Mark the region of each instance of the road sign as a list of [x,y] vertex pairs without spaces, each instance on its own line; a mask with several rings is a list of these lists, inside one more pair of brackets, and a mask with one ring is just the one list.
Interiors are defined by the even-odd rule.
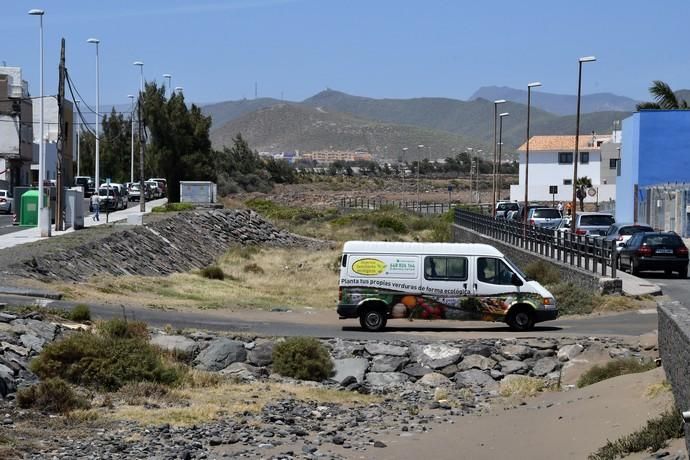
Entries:
[[556,185],[552,185],[550,186],[549,187],[549,193],[553,195],[558,194],[558,186]]
[[596,189],[594,188],[590,188],[587,190],[587,194],[591,197],[594,197],[597,193]]

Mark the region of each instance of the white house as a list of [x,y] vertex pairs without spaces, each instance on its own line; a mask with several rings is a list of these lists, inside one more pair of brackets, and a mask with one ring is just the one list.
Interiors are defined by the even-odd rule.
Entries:
[[[546,202],[554,200],[564,202],[572,200],[573,186],[573,162],[575,143],[575,135],[548,135],[530,137],[529,184],[529,200]],[[581,135],[579,139],[579,161],[577,174],[579,178],[586,176],[592,180],[592,193],[584,200],[591,203],[607,201],[615,199],[615,179],[620,150],[615,146],[614,141],[621,142],[618,132],[613,135]],[[510,200],[524,201],[526,143],[518,148],[519,158],[519,183],[510,187]],[[556,187],[557,193],[551,194],[552,186]]]

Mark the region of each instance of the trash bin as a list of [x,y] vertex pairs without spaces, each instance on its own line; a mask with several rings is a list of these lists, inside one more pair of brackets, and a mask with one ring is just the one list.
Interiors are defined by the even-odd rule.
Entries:
[[38,202],[39,194],[37,190],[29,190],[22,194],[20,200],[20,226],[34,227],[38,225]]

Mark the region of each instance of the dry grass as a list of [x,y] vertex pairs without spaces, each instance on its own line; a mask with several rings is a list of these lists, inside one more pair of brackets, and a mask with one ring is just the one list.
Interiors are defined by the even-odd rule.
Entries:
[[660,382],[649,385],[645,390],[644,395],[647,399],[655,399],[662,395],[670,392],[672,388],[668,381],[664,380],[663,382]]
[[183,401],[185,406],[172,406],[156,408],[145,408],[140,405],[135,406],[125,405],[116,408],[106,416],[112,419],[122,419],[136,421],[145,425],[168,423],[178,426],[184,426],[211,421],[219,417],[247,412],[256,414],[268,403],[283,398],[291,398],[307,401],[317,401],[321,403],[337,403],[349,406],[360,406],[379,401],[379,397],[343,391],[284,384],[234,384],[227,382],[211,387],[206,387],[202,392],[195,388],[186,388],[172,391],[178,401]]
[[599,301],[595,307],[593,312],[616,312],[654,308],[656,307],[656,302],[652,299],[641,299],[620,295],[608,295],[604,296],[600,296]]
[[545,385],[544,381],[542,379],[526,376],[515,376],[517,377],[501,381],[499,389],[499,394],[504,397],[524,398],[531,397],[535,395],[544,389]]
[[[183,273],[162,277],[127,276],[120,277],[103,276],[81,284],[61,287],[66,295],[74,299],[86,298],[114,303],[137,304],[161,308],[187,307],[208,308],[269,309],[275,307],[332,309],[337,301],[338,274],[333,268],[333,262],[340,254],[339,249],[312,251],[301,249],[289,249],[271,248],[252,250],[237,248],[230,251],[219,260],[218,264],[226,275],[226,280],[213,280],[204,278],[195,273]],[[245,269],[250,263],[264,270],[249,271]],[[319,289],[314,288],[314,279],[319,279]]]

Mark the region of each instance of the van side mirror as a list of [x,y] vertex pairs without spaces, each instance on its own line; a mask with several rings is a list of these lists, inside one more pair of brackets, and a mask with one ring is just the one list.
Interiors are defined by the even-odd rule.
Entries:
[[619,247],[624,248],[627,246],[625,242],[622,242],[618,244]]
[[515,286],[521,286],[523,285],[523,281],[514,273],[513,272],[511,279],[511,284]]

